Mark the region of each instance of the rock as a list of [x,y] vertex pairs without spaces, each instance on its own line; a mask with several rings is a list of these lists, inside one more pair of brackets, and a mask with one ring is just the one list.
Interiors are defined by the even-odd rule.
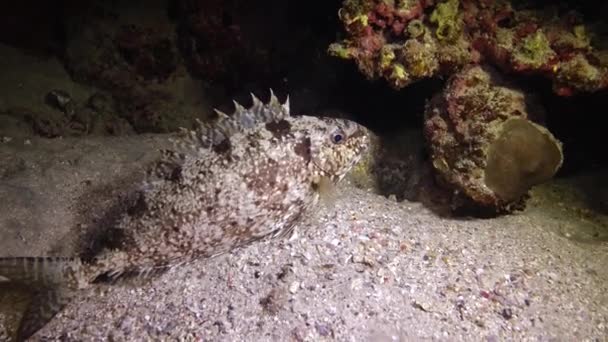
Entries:
[[48,105],[56,109],[65,113],[68,117],[72,117],[74,114],[74,103],[70,94],[65,91],[56,89],[52,90],[46,95],[45,100]]
[[495,141],[489,146],[487,164],[485,171],[485,184],[505,201],[515,201],[527,192],[531,186],[545,181],[551,178],[562,163],[562,155],[561,146],[555,139],[548,130],[525,119],[516,118],[508,120],[501,124],[501,131]]
[[452,209],[483,209],[483,213],[494,214],[512,211],[523,205],[528,190],[533,186],[549,180],[561,166],[563,158],[561,143],[541,124],[544,114],[532,96],[517,88],[505,80],[494,70],[488,67],[471,67],[452,77],[443,92],[433,97],[426,109],[424,133],[429,145],[432,164],[440,183],[453,190]]
[[94,1],[71,8],[65,16],[66,44],[64,64],[74,80],[96,88],[102,92],[103,96],[93,96],[87,105],[97,112],[109,112],[109,117],[105,121],[110,126],[118,115],[128,122],[137,133],[162,132],[176,131],[180,127],[192,127],[195,117],[203,116],[200,109],[205,105],[200,82],[192,78],[180,61],[179,54],[176,44],[175,23],[170,20],[166,12],[167,4],[163,1],[124,3],[113,6],[100,1]]

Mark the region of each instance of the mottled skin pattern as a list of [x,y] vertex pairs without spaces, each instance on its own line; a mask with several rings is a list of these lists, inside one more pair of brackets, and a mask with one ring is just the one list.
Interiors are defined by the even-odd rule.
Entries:
[[[273,95],[268,106],[254,98],[254,106],[248,110],[238,106],[233,119],[221,115],[219,124],[210,130],[231,125],[216,135],[223,137],[201,149],[200,134],[209,135],[209,127],[203,127],[180,143],[175,151],[165,153],[166,157],[153,172],[135,213],[124,218],[118,227],[124,231],[124,242],[120,249],[108,252],[98,258],[97,265],[114,276],[127,272],[145,272],[227,252],[235,248],[270,235],[288,234],[301,214],[318,201],[316,185],[323,176],[338,181],[357,162],[368,142],[365,129],[354,123],[346,120],[300,116],[290,117],[288,104],[282,106]],[[273,114],[265,119],[259,114],[264,111]],[[94,270],[93,275],[99,274],[100,270]],[[250,119],[257,120],[254,125]]]
[[[151,168],[138,202],[122,219],[116,228],[121,237],[118,249],[105,250],[90,263],[83,264],[77,258],[69,261],[70,267],[48,267],[48,269],[61,270],[61,275],[46,275],[51,279],[64,279],[63,287],[74,289],[87,287],[102,274],[113,280],[126,275],[139,275],[153,273],[198,259],[216,256],[268,236],[282,236],[290,234],[301,215],[318,202],[319,196],[317,188],[321,180],[339,181],[359,159],[368,145],[368,134],[366,129],[349,120],[298,116],[290,116],[288,100],[282,105],[272,93],[268,105],[253,97],[253,107],[246,109],[235,102],[236,111],[231,117],[218,111],[219,119],[213,124],[202,124],[194,131],[184,131],[172,150],[164,151],[162,159]],[[11,260],[0,258],[0,274],[12,280],[27,280],[28,276],[20,276],[19,267],[5,267]],[[21,263],[26,269],[36,259],[24,258]],[[52,260],[44,259],[41,268],[46,269],[45,264],[52,264]]]

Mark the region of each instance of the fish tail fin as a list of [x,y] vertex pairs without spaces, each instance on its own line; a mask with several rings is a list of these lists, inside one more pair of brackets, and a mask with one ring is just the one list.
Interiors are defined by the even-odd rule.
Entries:
[[22,341],[28,338],[41,328],[57,314],[71,299],[78,288],[78,273],[81,264],[79,259],[58,257],[12,257],[8,258],[0,258],[0,277],[10,282],[22,284],[33,291],[33,295],[21,321],[17,334],[17,340]]
[[76,291],[63,286],[51,288],[47,287],[37,289],[21,319],[17,332],[17,341],[25,341],[43,327],[70,302]]
[[60,257],[6,257],[0,259],[0,276],[11,282],[20,283],[33,286],[47,286],[60,284],[69,281],[75,273],[74,272],[80,265],[79,259]]

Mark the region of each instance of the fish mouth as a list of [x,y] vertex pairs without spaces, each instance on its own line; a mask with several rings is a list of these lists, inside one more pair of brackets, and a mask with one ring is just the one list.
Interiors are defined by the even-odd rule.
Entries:
[[341,180],[347,173],[351,171],[353,167],[357,165],[362,159],[364,154],[367,152],[368,148],[367,146],[363,146],[356,149],[356,157],[352,158],[347,164],[345,164],[349,166],[345,168],[346,172],[339,174],[335,174],[331,172],[319,165],[319,164],[316,160],[312,159],[311,162],[313,166],[319,173],[319,177],[326,177],[330,179],[335,182]]
[[[352,145],[348,147],[351,148],[355,151],[355,156],[348,162],[344,164],[349,166],[346,168],[347,172],[341,175],[335,174],[320,165],[322,164],[314,157],[316,153],[313,150],[313,155],[310,161],[321,177],[328,177],[334,181],[337,181],[343,178],[345,174],[361,161],[361,160],[370,148],[370,130],[358,123],[353,121],[346,121],[344,129],[348,139],[361,139],[361,141],[356,143],[351,143]],[[342,167],[337,169],[343,169]]]
[[315,160],[312,160],[312,163],[315,168],[319,171],[320,171],[320,175],[321,177],[325,177],[334,178],[330,176],[330,172],[329,172],[320,166],[319,165]]

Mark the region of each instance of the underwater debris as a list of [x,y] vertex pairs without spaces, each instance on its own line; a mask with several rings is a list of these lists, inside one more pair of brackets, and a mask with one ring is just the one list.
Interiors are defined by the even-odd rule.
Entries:
[[319,202],[319,185],[325,182],[338,182],[357,163],[368,147],[368,130],[350,120],[291,115],[288,101],[282,104],[272,92],[267,105],[254,96],[252,108],[246,108],[235,102],[236,112],[231,116],[218,111],[218,119],[212,123],[201,123],[196,130],[184,130],[172,149],[163,151],[163,157],[149,169],[146,180],[140,190],[138,199],[122,216],[116,226],[108,229],[108,245],[101,251],[85,258],[0,258],[0,276],[15,282],[40,287],[20,329],[20,337],[27,338],[54,316],[79,289],[86,288],[99,281],[114,281],[122,278],[154,275],[195,260],[217,256],[266,237],[282,237],[290,235],[304,213]]
[[532,97],[508,83],[491,67],[472,66],[452,76],[443,92],[435,96],[426,107],[424,132],[429,146],[432,164],[441,183],[454,190],[453,209],[470,206],[496,213],[509,212],[524,204],[525,196],[532,186],[549,180],[561,166],[563,157],[561,143],[545,128],[539,124],[543,117],[542,109],[535,105]]
[[[555,93],[561,96],[570,96],[577,92],[592,92],[608,87],[608,62],[600,43],[594,43],[590,37],[595,37],[592,24],[583,22],[580,15],[573,12],[560,13],[549,7],[532,10],[515,10],[510,1],[458,0],[431,1],[423,0],[384,1],[380,0],[361,0],[357,1],[345,1],[339,13],[347,35],[346,39],[330,45],[328,53],[339,58],[353,60],[368,79],[384,78],[396,90],[422,79],[438,76],[448,76],[469,64],[492,64],[510,73],[533,74],[542,76],[552,80]],[[386,59],[388,50],[394,58]]]

